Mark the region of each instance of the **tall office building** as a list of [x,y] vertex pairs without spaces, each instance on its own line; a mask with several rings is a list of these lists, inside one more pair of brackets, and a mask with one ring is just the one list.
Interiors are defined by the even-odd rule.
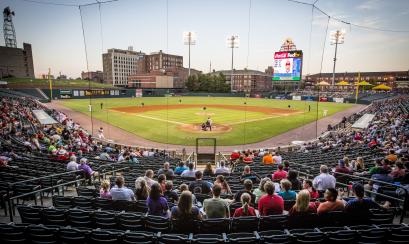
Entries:
[[104,82],[111,84],[115,86],[122,86],[124,87],[128,85],[128,76],[136,74],[137,70],[137,61],[143,58],[145,54],[141,52],[136,52],[132,50],[132,47],[129,47],[128,50],[114,49],[108,49],[108,52],[102,55],[103,61],[103,74]]
[[23,43],[23,49],[19,48],[0,46],[0,78],[6,77],[29,78],[34,78],[34,71],[32,49],[31,44]]

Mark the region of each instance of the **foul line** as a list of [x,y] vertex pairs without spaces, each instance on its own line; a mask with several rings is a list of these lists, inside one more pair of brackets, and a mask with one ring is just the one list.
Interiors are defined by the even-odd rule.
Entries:
[[167,122],[180,125],[186,125],[186,124],[181,122],[169,120],[162,119],[154,117],[153,117],[139,114],[135,114],[135,116],[136,116],[149,119],[155,120],[163,122]]

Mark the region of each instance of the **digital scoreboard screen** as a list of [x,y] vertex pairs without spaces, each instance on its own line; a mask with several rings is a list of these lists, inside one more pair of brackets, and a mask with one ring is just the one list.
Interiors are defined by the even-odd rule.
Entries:
[[287,51],[283,52],[275,52],[274,57],[274,63],[273,67],[274,69],[274,73],[273,80],[284,80],[300,81],[302,74],[302,51]]

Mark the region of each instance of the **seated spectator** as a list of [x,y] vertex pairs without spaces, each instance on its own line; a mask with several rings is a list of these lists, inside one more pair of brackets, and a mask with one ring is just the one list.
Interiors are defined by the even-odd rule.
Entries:
[[273,181],[281,181],[283,179],[287,178],[287,172],[283,170],[284,166],[281,164],[279,164],[276,171],[273,173],[272,178]]
[[369,169],[368,174],[371,175],[375,174],[379,174],[383,172],[384,172],[384,164],[383,160],[379,159],[376,159],[375,162],[375,166],[374,166],[370,168]]
[[177,164],[179,165],[175,168],[175,172],[174,173],[178,175],[181,175],[184,171],[188,169],[182,161],[181,161]]
[[157,174],[159,175],[164,174],[168,180],[173,180],[174,176],[174,173],[172,169],[170,169],[170,165],[169,162],[165,162],[162,169],[159,169]]
[[272,182],[268,182],[264,184],[264,189],[267,194],[261,197],[258,203],[258,209],[260,216],[274,215],[281,214],[283,213],[284,209],[284,202],[283,198],[274,193],[275,192],[274,185]]
[[154,180],[153,181],[154,173],[152,170],[146,170],[144,178],[146,182],[148,187],[151,187],[154,183],[158,183]]
[[150,189],[144,177],[138,177],[135,182],[135,189],[136,199],[139,200],[145,200],[148,198]]
[[319,194],[313,186],[313,184],[311,180],[306,179],[306,180],[303,181],[303,189],[308,190],[308,191],[310,194],[310,198],[313,199],[317,199],[319,198]]
[[240,155],[241,154],[237,151],[239,150],[234,150],[231,155],[230,157],[230,161],[234,161],[238,159],[239,159]]
[[220,161],[220,165],[217,169],[216,167],[215,173],[216,175],[221,174],[230,174],[230,172],[231,172],[229,168],[225,166],[225,162],[224,161]]
[[389,153],[386,157],[387,160],[393,163],[398,160],[396,153],[395,155],[395,150],[391,149],[389,152]]
[[162,174],[158,176],[158,183],[161,187],[162,192],[164,192],[166,189],[166,176],[163,174]]
[[99,155],[99,159],[103,160],[112,161],[113,161],[113,160],[106,149]]
[[298,178],[298,172],[293,170],[289,170],[288,173],[287,179],[291,182],[292,186],[291,190],[301,190],[302,186],[301,182]]
[[313,187],[319,192],[324,192],[326,189],[331,188],[335,188],[336,181],[335,177],[329,174],[328,171],[328,167],[325,165],[321,165],[320,168],[320,175],[316,176],[313,181]]
[[115,182],[116,184],[117,185],[112,188],[111,187],[110,193],[113,201],[114,200],[125,200],[130,201],[135,200],[134,192],[126,187],[124,185],[124,179],[122,176],[118,176],[120,177],[117,177]]
[[[363,185],[359,183],[355,183],[352,187],[353,192],[357,198],[351,199],[346,203],[345,208],[345,212],[351,214],[357,221],[362,220],[368,220],[370,216],[370,209],[377,209],[381,207],[380,205],[375,202],[370,198],[364,198],[364,187]],[[382,207],[388,207],[389,203],[388,202]]]
[[146,201],[146,202],[148,209],[148,214],[151,215],[159,216],[164,217],[168,217],[168,204],[166,198],[162,196],[161,186],[157,183],[153,183],[155,184],[152,184],[149,196]]
[[256,216],[256,213],[254,208],[250,206],[251,197],[248,193],[244,193],[241,195],[241,199],[242,207],[236,209],[233,215],[233,217],[237,217],[252,216]]
[[74,155],[70,157],[70,161],[67,165],[67,171],[74,171],[78,170],[78,166],[79,166],[76,161],[76,159],[77,161],[76,156],[75,157]]
[[273,152],[272,155],[273,162],[278,164],[282,164],[282,157],[278,151],[277,152]]
[[245,166],[242,174],[240,178],[240,181],[243,182],[247,179],[251,180],[253,183],[257,183],[260,179],[260,178],[257,173],[252,172],[250,166],[246,165],[248,166]]
[[250,155],[250,154],[246,152],[244,155],[243,160],[243,161],[245,164],[249,164],[253,163],[253,159]]
[[78,166],[78,170],[82,170],[85,174],[86,179],[87,178],[91,178],[91,176],[97,177],[98,176],[98,172],[92,170],[92,169],[87,163],[87,159],[85,158],[81,158],[80,161],[80,165]]
[[403,163],[398,161],[395,166],[391,173],[388,175],[394,179],[400,178],[405,176],[406,175],[406,171],[404,167]]
[[240,202],[241,200],[241,195],[245,193],[247,193],[251,196],[251,200],[250,204],[253,206],[255,206],[255,203],[256,197],[252,192],[253,184],[251,180],[247,179],[244,182],[244,189],[237,192],[234,197],[234,201],[236,202]]
[[296,198],[296,202],[294,206],[289,210],[289,214],[290,216],[297,215],[312,213],[316,213],[317,212],[315,204],[312,202],[310,202],[310,193],[307,191],[309,190],[303,190],[299,192]]
[[180,230],[188,230],[190,231],[193,225],[193,220],[201,220],[202,218],[201,214],[199,210],[196,206],[193,206],[193,201],[191,192],[187,191],[185,191],[181,193],[177,206],[174,206],[171,210],[171,216],[172,220],[174,220],[178,221],[179,225],[178,226]]
[[318,206],[317,213],[320,214],[335,211],[343,211],[345,207],[344,201],[337,199],[338,195],[338,191],[334,188],[328,188],[325,192],[324,197],[326,201],[322,203]]
[[230,187],[228,183],[223,175],[218,175],[215,180],[214,184],[219,184],[221,187],[222,188],[221,193],[224,194],[232,194]]
[[104,180],[101,184],[100,189],[100,198],[111,199],[112,199],[112,197],[110,191],[110,182],[108,180]]
[[194,192],[194,191],[196,188],[200,188],[202,194],[206,194],[210,193],[211,189],[209,183],[206,181],[202,180],[203,174],[201,171],[196,171],[195,174],[195,178],[197,179],[189,184],[189,191]]
[[291,182],[285,179],[284,179],[280,181],[281,186],[281,190],[283,190],[277,194],[283,198],[283,200],[287,201],[296,200],[296,197],[297,195],[295,191],[291,190]]
[[262,159],[262,163],[266,165],[269,165],[274,164],[273,158],[269,151],[267,151],[264,155]]
[[166,198],[169,203],[177,203],[179,199],[179,197],[177,193],[173,190],[173,182],[171,181],[166,181],[165,190],[163,193],[164,197]]
[[284,166],[283,170],[287,172],[289,172],[290,168],[290,164],[289,161],[285,160],[284,160],[283,164]]
[[338,165],[337,167],[336,165],[335,172],[338,173],[349,174],[351,172],[349,168],[346,167],[345,162],[344,160],[339,160]]
[[364,171],[365,169],[365,165],[362,157],[357,157],[357,159],[353,165],[352,165],[354,170],[357,171]]
[[266,177],[266,178],[261,179],[260,184],[259,182],[259,187],[254,190],[253,193],[256,196],[255,203],[258,203],[260,198],[265,195],[267,194],[264,190],[264,186],[266,182],[270,182],[272,180],[270,179]]
[[203,209],[206,214],[207,219],[220,218],[228,218],[230,215],[229,208],[226,200],[220,198],[221,192],[221,187],[218,185],[214,185],[212,189],[213,194],[213,198],[207,199],[204,200],[203,205]]
[[203,171],[203,175],[206,176],[214,176],[214,172],[212,168],[212,165],[209,161],[206,165],[204,170]]
[[[183,185],[182,183],[179,187],[179,194],[180,194],[185,191],[189,191],[188,186],[188,185],[183,183]],[[198,204],[196,197],[192,192],[193,205],[194,203],[195,205]]]
[[192,162],[188,164],[188,169],[183,171],[181,175],[181,177],[192,178],[196,177],[195,176],[196,170],[194,170],[194,165]]

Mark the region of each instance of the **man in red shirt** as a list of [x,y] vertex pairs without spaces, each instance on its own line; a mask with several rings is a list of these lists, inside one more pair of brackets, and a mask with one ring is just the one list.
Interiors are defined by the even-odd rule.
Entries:
[[232,161],[236,160],[240,157],[240,153],[236,150],[233,152],[232,153],[230,157],[231,162]]
[[274,184],[271,182],[267,182],[264,186],[264,190],[268,194],[261,197],[258,203],[258,209],[260,216],[274,215],[281,214],[283,213],[284,207],[284,199],[276,194],[274,194],[275,190]]
[[282,164],[279,164],[278,167],[277,171],[274,172],[272,176],[272,180],[275,181],[279,181],[283,179],[286,179],[287,177],[287,172],[282,169],[284,168]]

